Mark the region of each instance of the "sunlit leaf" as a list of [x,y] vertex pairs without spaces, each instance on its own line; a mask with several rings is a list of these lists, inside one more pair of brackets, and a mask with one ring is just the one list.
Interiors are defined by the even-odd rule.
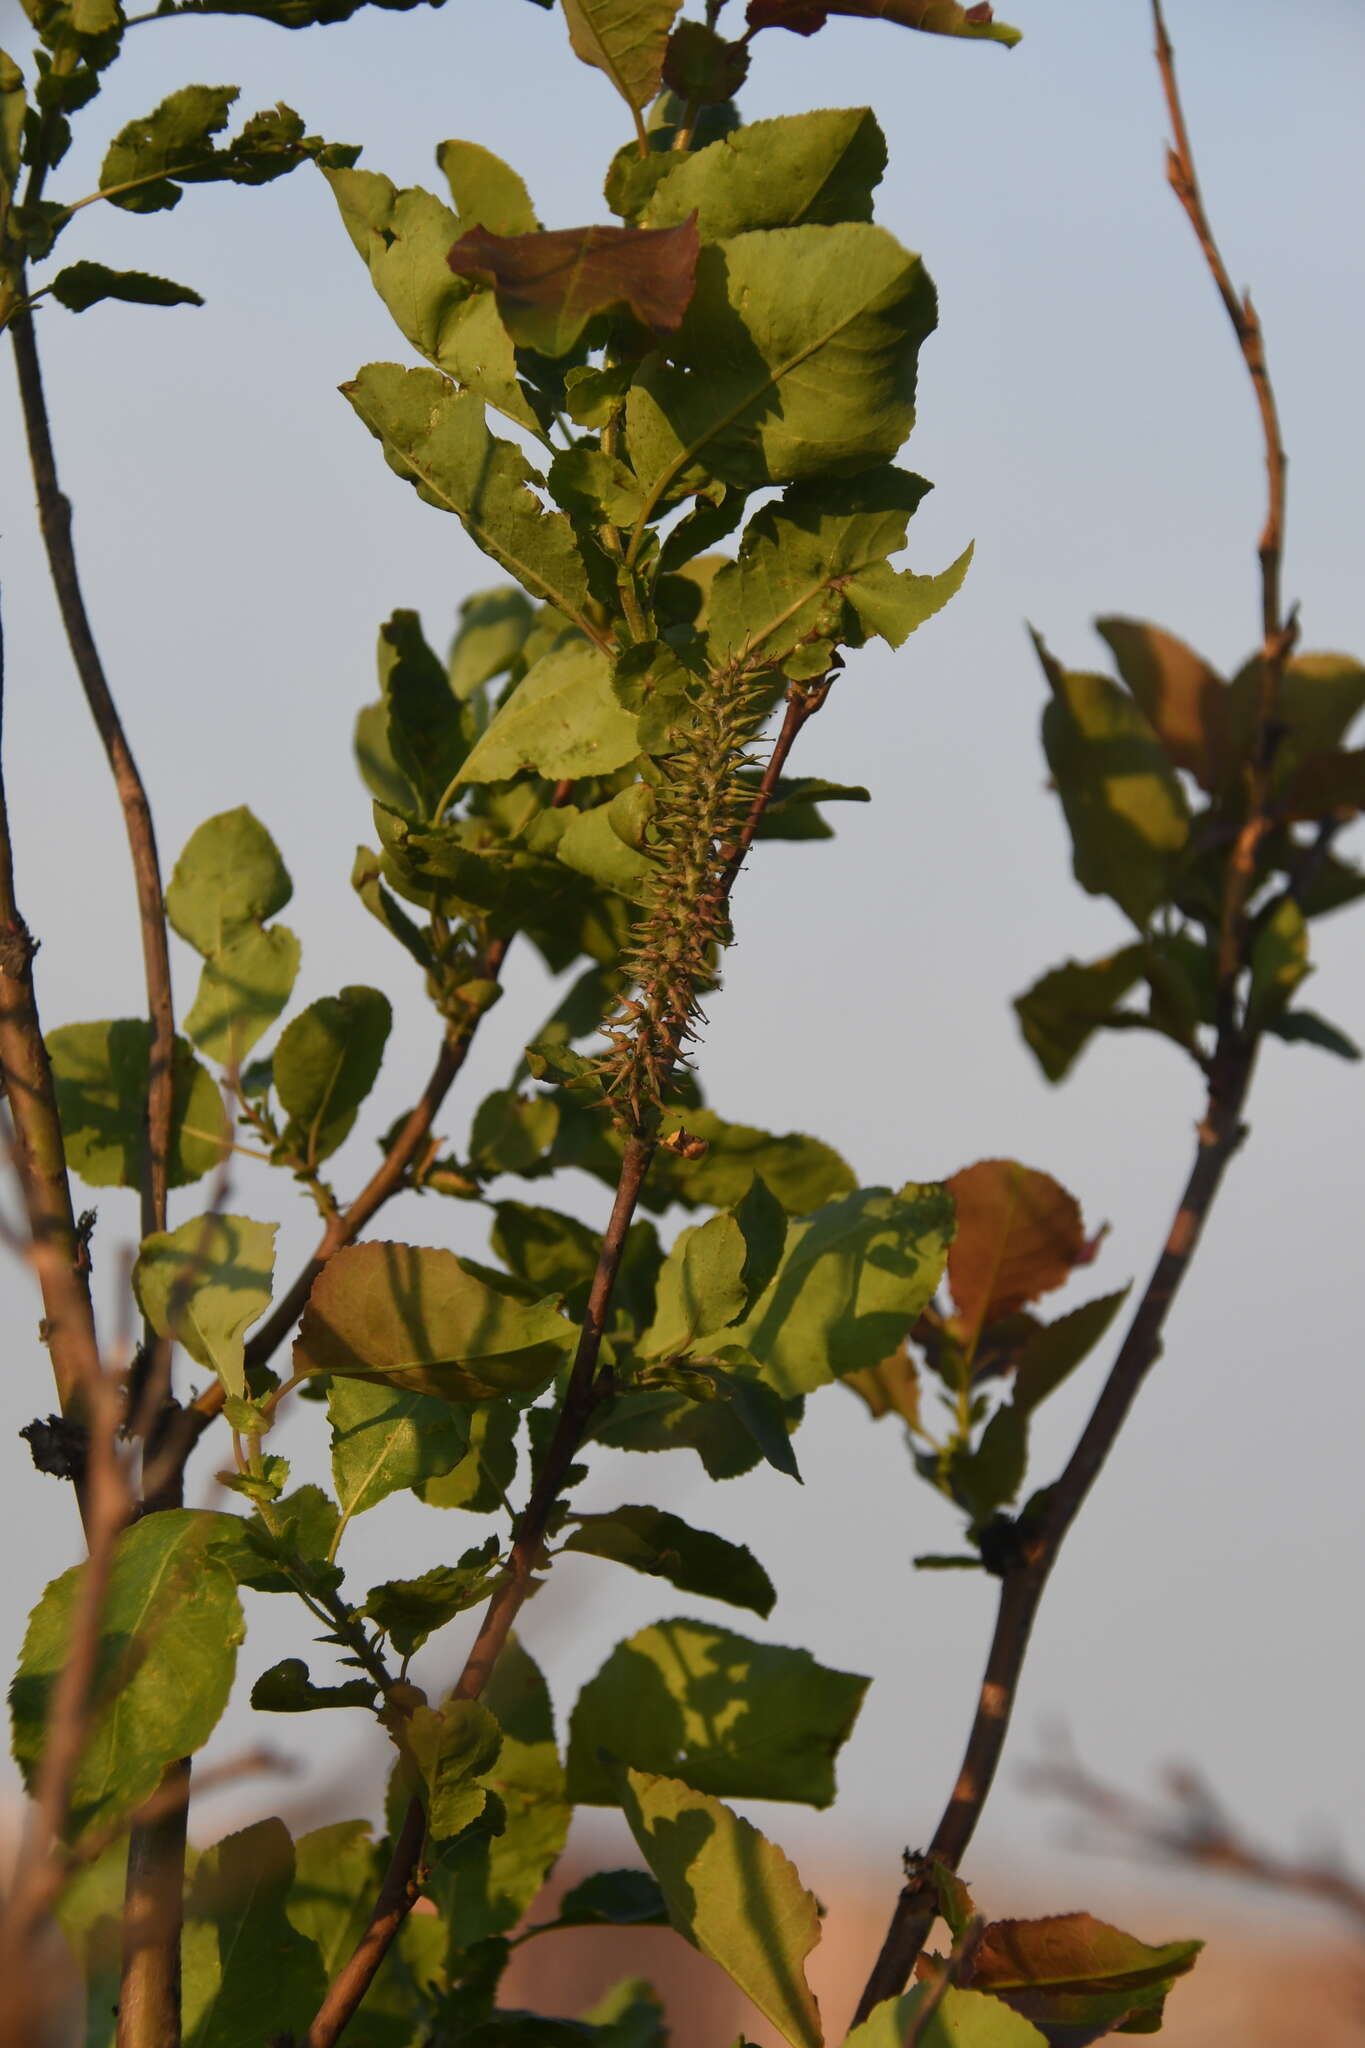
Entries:
[[725,1806],[673,1778],[632,1770],[626,1773],[621,1802],[636,1841],[659,1882],[674,1928],[724,1969],[794,2048],[822,2048],[819,2007],[805,1977],[805,1960],[820,1938],[818,1905],[783,1852]]
[[451,1252],[369,1240],[337,1252],[314,1283],[294,1350],[294,1371],[321,1372],[457,1402],[476,1401],[537,1390],[550,1379],[577,1335],[573,1327],[551,1308],[496,1292]]
[[758,1643],[701,1622],[678,1620],[655,1624],[620,1644],[580,1694],[571,1719],[567,1768],[569,1795],[578,1804],[611,1805],[619,1799],[619,1782],[603,1754],[646,1770],[667,1770],[700,1790],[727,1797],[784,1799],[824,1807],[835,1798],[833,1758],[851,1731],[869,1681],[822,1666],[805,1651]]
[[175,1230],[145,1237],[131,1276],[140,1308],[160,1335],[176,1338],[196,1361],[214,1370],[230,1395],[245,1396],[244,1333],[268,1308],[272,1292],[276,1226],[224,1213],[211,1213],[184,1223]]

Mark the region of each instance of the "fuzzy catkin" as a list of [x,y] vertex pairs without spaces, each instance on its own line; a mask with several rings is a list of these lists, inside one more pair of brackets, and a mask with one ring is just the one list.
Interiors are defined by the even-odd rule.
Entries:
[[718,983],[717,954],[729,941],[727,866],[755,798],[753,787],[740,779],[772,690],[741,670],[712,675],[697,684],[690,701],[691,718],[671,734],[667,749],[656,759],[660,774],[653,821],[655,867],[641,915],[623,960],[634,991],[604,1028],[610,1047],[601,1059],[603,1082],[618,1122],[634,1135],[643,1135],[660,1110],[672,1075],[701,1017],[700,998]]

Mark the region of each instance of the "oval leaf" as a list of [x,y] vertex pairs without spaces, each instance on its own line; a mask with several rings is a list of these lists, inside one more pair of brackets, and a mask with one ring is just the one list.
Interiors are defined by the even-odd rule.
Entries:
[[555,1373],[576,1336],[575,1328],[549,1306],[527,1303],[495,1291],[449,1251],[374,1241],[347,1247],[335,1255],[313,1285],[294,1350],[294,1372],[321,1372],[460,1402],[538,1391]]

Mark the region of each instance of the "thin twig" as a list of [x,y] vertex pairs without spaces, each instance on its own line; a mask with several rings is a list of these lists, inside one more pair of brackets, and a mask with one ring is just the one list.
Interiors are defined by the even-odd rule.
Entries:
[[[515,1529],[508,1567],[492,1596],[451,1698],[476,1701],[485,1689],[541,1562],[545,1535],[568,1470],[583,1443],[597,1407],[610,1391],[609,1376],[598,1371],[601,1344],[629,1229],[657,1142],[656,1137],[635,1135],[626,1141],[609,1223],[602,1240],[576,1351],[556,1428]],[[355,2013],[421,1889],[426,1818],[421,1797],[414,1795],[405,1814],[373,1913],[356,1949],[335,1977],[303,2041],[302,2048],[332,2048]],[[772,755],[722,876],[722,893],[727,901],[799,730],[827,696],[828,684],[814,691],[792,693]],[[792,707],[799,696],[805,707],[798,712]]]
[[[2,757],[0,753],[0,1078],[14,1130],[14,1157],[31,1240],[29,1255],[42,1293],[45,1338],[63,1414],[78,1409],[82,1390],[97,1383],[99,1354],[87,1269],[77,1231],[53,1079],[43,1039],[32,970],[34,944],[17,904]],[[0,624],[0,745],[2,749],[5,680],[3,630]]]
[[[1269,505],[1258,546],[1261,581],[1262,669],[1258,719],[1247,771],[1247,813],[1228,858],[1219,942],[1217,1042],[1205,1067],[1208,1095],[1193,1166],[1163,1249],[1099,1398],[1061,1477],[1048,1491],[1036,1523],[1018,1533],[1016,1555],[1004,1568],[993,1639],[959,1777],[933,1836],[929,1854],[956,1870],[973,1836],[1002,1754],[1036,1612],[1059,1551],[1110,1451],[1147,1374],[1159,1356],[1166,1319],[1187,1273],[1228,1165],[1245,1136],[1243,1113],[1258,1051],[1259,1032],[1238,1015],[1237,985],[1248,959],[1250,937],[1246,915],[1259,843],[1267,827],[1280,681],[1297,629],[1281,615],[1280,574],[1283,547],[1286,464],[1258,318],[1248,297],[1237,300],[1204,211],[1175,80],[1173,54],[1158,0],[1152,0],[1158,62],[1176,143],[1168,152],[1168,176],[1189,217],[1237,335],[1260,409],[1269,482]],[[857,2020],[904,1987],[938,1909],[926,1883],[913,1878],[900,1894],[884,1944],[859,2002]]]
[[1239,832],[1226,873],[1218,972],[1221,1011],[1228,1018],[1241,961],[1245,905],[1253,885],[1258,847],[1266,828],[1266,810],[1278,731],[1277,714],[1284,667],[1297,636],[1296,618],[1285,618],[1281,594],[1287,471],[1274,392],[1268,369],[1262,327],[1249,293],[1237,295],[1206,214],[1177,83],[1173,50],[1159,0],[1151,0],[1157,61],[1174,139],[1167,152],[1167,179],[1186,213],[1233,328],[1252,385],[1260,419],[1267,476],[1267,507],[1257,546],[1260,573],[1262,654],[1258,706],[1258,741],[1246,766],[1247,816]]
[[[1215,1064],[1208,1114],[1199,1128],[1195,1160],[1170,1232],[1101,1394],[1060,1479],[1049,1489],[1040,1522],[1021,1538],[1018,1555],[1003,1574],[995,1630],[961,1769],[927,1854],[956,1870],[972,1838],[1003,1751],[1034,1619],[1056,1557],[1116,1439],[1146,1375],[1160,1354],[1163,1327],[1188,1270],[1223,1175],[1245,1134],[1241,1116],[1254,1062],[1254,1047]],[[860,2000],[854,2023],[866,2018],[875,2005],[903,1989],[938,1911],[936,1894],[913,1880],[900,1895],[885,1942]]]
[[1190,1866],[1219,1872],[1272,1889],[1328,1904],[1348,1915],[1365,1935],[1365,1881],[1330,1860],[1292,1861],[1254,1844],[1232,1824],[1203,1778],[1188,1768],[1172,1768],[1167,1775],[1171,1803],[1164,1806],[1137,1798],[1095,1777],[1079,1760],[1068,1745],[1028,1772],[1029,1783],[1036,1789],[1059,1796],[1120,1841]]
[[105,750],[123,813],[134,869],[150,1026],[147,1137],[142,1174],[142,1235],[165,1229],[173,1090],[174,1022],[166,922],[159,859],[149,801],[108,684],[86,608],[74,550],[71,506],[60,485],[32,316],[26,313],[14,319],[12,330],[22,409],[50,573],[65,631],[86,699]]

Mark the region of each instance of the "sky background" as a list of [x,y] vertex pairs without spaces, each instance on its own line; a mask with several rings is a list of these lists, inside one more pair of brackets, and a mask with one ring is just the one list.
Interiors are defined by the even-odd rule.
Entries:
[[[1036,733],[1045,688],[1023,631],[1029,619],[1073,667],[1101,663],[1090,617],[1115,610],[1162,623],[1230,672],[1257,640],[1262,450],[1241,360],[1163,168],[1165,126],[1145,4],[1016,4],[1026,41],[1011,53],[850,20],[809,41],[765,34],[743,102],[748,116],[870,102],[891,143],[877,216],[925,259],[940,292],[940,328],[921,356],[920,421],[901,459],[936,483],[911,528],[910,565],[938,570],[974,537],[977,559],[961,596],[899,651],[859,655],[802,743],[795,769],[868,785],[873,804],[836,810],[833,845],[762,848],[735,900],[739,936],[699,1059],[708,1099],[727,1116],[826,1138],[869,1183],[935,1178],[981,1157],[1009,1155],[1057,1174],[1111,1231],[1097,1265],[1057,1308],[1148,1274],[1188,1166],[1201,1091],[1175,1049],[1130,1033],[1099,1042],[1060,1091],[1047,1087],[1018,1036],[1009,1000],[1049,966],[1123,942],[1118,911],[1078,891]],[[40,344],[91,611],[155,808],[166,870],[202,818],[245,801],[273,831],[292,873],[304,959],[296,1005],[358,980],[385,988],[398,1014],[380,1083],[334,1173],[344,1191],[369,1175],[374,1138],[419,1090],[437,1037],[415,971],[348,890],[350,860],[373,830],[349,752],[353,715],[374,692],[375,630],[395,606],[415,607],[443,646],[460,598],[499,579],[458,529],[393,478],[335,388],[366,360],[414,360],[369,286],[322,181],[307,168],[263,191],[193,188],[175,213],[140,218],[88,207],[60,249],[196,285],[206,309],[43,311]],[[1150,1382],[1058,1567],[1037,1628],[1001,1782],[979,1833],[976,1863],[1054,1861],[1063,1819],[1021,1786],[1047,1722],[1063,1717],[1095,1768],[1140,1786],[1173,1755],[1197,1761],[1248,1826],[1288,1847],[1339,1840],[1363,1860],[1359,1558],[1365,1532],[1361,1068],[1271,1042],[1256,1083],[1251,1126]],[[766,1625],[586,1559],[566,1561],[523,1622],[563,1713],[615,1641],[654,1618],[690,1610],[875,1677],[828,1817],[769,1807],[761,1818],[815,1877],[825,1861],[884,1858],[930,1832],[954,1776],[996,1604],[989,1580],[911,1572],[913,1552],[957,1547],[958,1516],[914,1478],[897,1429],[834,1388],[815,1401],[797,1442],[805,1489],[771,1474],[712,1489],[692,1456],[595,1455],[591,1504],[656,1500],[751,1544],[780,1588]],[[1250,281],[1263,316],[1291,463],[1286,593],[1302,603],[1305,647],[1360,650],[1365,288],[1359,229],[1365,13],[1351,0],[1295,11],[1256,0],[1172,0],[1171,22],[1205,194],[1235,281]],[[604,217],[599,178],[624,126],[606,81],[573,61],[559,20],[517,0],[462,1],[298,34],[219,17],[139,27],[51,189],[69,199],[94,188],[108,137],[180,84],[239,82],[243,114],[282,98],[399,183],[442,188],[432,151],[447,136],[479,140],[523,171],[547,227]],[[6,762],[22,908],[43,943],[37,973],[45,1025],[140,1012],[142,981],[121,819],[61,638],[36,541],[12,379],[0,379]],[[0,1612],[14,1646],[44,1580],[79,1554],[71,1498],[32,1470],[17,1427],[52,1406],[29,1275],[0,1270],[7,1353],[0,1463],[6,1546]],[[354,1522],[343,1552],[354,1588],[449,1560],[481,1531],[399,1498]],[[506,990],[437,1129],[455,1140],[555,999],[528,951],[512,949]],[[267,1722],[263,1731],[360,1811],[379,1784],[383,1751],[341,1715]],[[303,1610],[252,1595],[238,1701],[212,1743],[221,1759],[248,1739],[245,1691],[268,1662],[308,1648]],[[1347,915],[1314,927],[1313,1007],[1365,1034],[1361,929]],[[278,1272],[291,1274],[316,1235],[311,1207],[285,1177],[242,1168],[231,1205],[282,1224]],[[384,1234],[483,1253],[477,1208],[404,1196],[384,1213]],[[1043,1411],[1031,1474],[1056,1475],[1117,1338]],[[101,1190],[96,1255],[105,1300],[136,1229],[135,1200]],[[274,1440],[305,1478],[326,1455],[323,1411],[304,1404]],[[439,1687],[463,1655],[459,1625],[430,1645],[417,1672]],[[546,1197],[600,1223],[607,1193],[586,1181]],[[174,940],[180,1011],[193,999],[198,963]],[[26,62],[27,24],[2,0],[3,42]],[[212,1498],[209,1451],[191,1469],[190,1501]],[[238,1813],[269,1810],[270,1786],[240,1796]],[[175,1196],[174,1222],[198,1213],[194,1188]]]

